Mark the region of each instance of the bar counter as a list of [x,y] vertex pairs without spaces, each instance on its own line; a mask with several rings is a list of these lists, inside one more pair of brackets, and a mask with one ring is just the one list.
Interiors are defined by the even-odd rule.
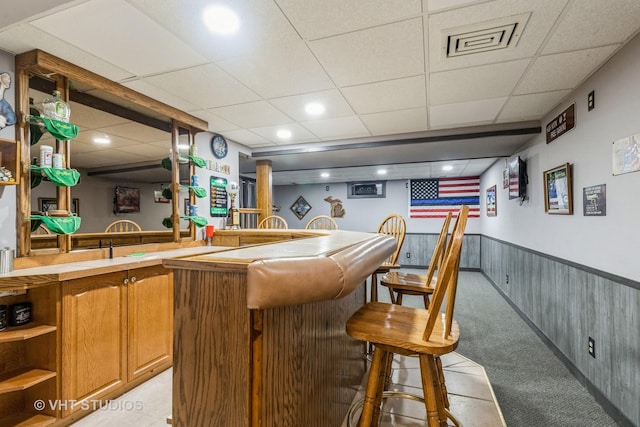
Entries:
[[[174,363],[172,425],[177,426],[309,426],[328,427],[341,425],[365,372],[364,346],[346,335],[345,322],[365,301],[364,281],[395,249],[395,238],[377,234],[342,231],[319,232],[290,240],[286,237],[275,243],[255,245],[215,253],[163,260],[163,266],[174,269]],[[220,233],[247,239],[259,229],[246,234],[241,231]],[[291,232],[282,231],[284,237]]]

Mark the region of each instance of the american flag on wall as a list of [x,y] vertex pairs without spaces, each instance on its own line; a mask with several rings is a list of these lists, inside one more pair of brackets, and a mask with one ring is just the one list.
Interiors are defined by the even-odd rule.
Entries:
[[458,177],[456,178],[447,178],[412,180],[410,182],[410,195],[409,218],[445,218],[448,212],[457,213],[462,205],[469,205],[469,218],[480,218],[480,177]]

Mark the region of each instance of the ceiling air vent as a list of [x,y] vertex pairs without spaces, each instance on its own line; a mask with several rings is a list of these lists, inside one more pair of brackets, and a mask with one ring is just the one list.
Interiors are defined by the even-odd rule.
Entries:
[[523,14],[485,22],[469,26],[446,30],[444,39],[446,43],[446,57],[454,57],[497,50],[506,49],[514,47],[523,31],[530,14]]

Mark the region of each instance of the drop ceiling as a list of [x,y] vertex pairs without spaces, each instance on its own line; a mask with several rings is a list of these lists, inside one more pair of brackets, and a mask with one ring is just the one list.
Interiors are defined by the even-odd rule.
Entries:
[[[388,179],[482,173],[495,160],[512,155],[539,131],[541,118],[564,101],[569,94],[639,32],[640,26],[640,3],[636,0],[327,0],[308,2],[296,0],[219,0],[237,12],[242,25],[236,35],[221,37],[207,31],[201,16],[209,1],[150,0],[22,0],[0,19],[0,49],[16,54],[39,48],[209,122],[209,130],[242,145],[241,173],[252,174],[256,159],[272,159],[275,184],[321,182],[319,172],[327,170],[334,180],[378,179],[377,171],[384,166]],[[137,163],[157,160],[157,134],[147,136],[137,135],[112,150],[102,149],[102,163]],[[305,103],[323,102],[325,113],[315,119],[304,112]],[[113,123],[115,136],[131,135],[125,123]],[[278,139],[276,132],[284,127],[293,133],[289,140]],[[88,120],[80,128],[88,133],[99,126]],[[448,161],[455,170],[444,173],[440,166]],[[95,168],[91,161],[87,154],[86,168]]]

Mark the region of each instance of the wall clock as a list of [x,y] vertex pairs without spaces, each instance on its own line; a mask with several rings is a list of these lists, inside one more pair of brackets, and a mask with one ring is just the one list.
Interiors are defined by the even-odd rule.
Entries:
[[211,149],[214,156],[219,159],[226,157],[228,150],[228,145],[226,139],[221,135],[214,135],[211,140]]

